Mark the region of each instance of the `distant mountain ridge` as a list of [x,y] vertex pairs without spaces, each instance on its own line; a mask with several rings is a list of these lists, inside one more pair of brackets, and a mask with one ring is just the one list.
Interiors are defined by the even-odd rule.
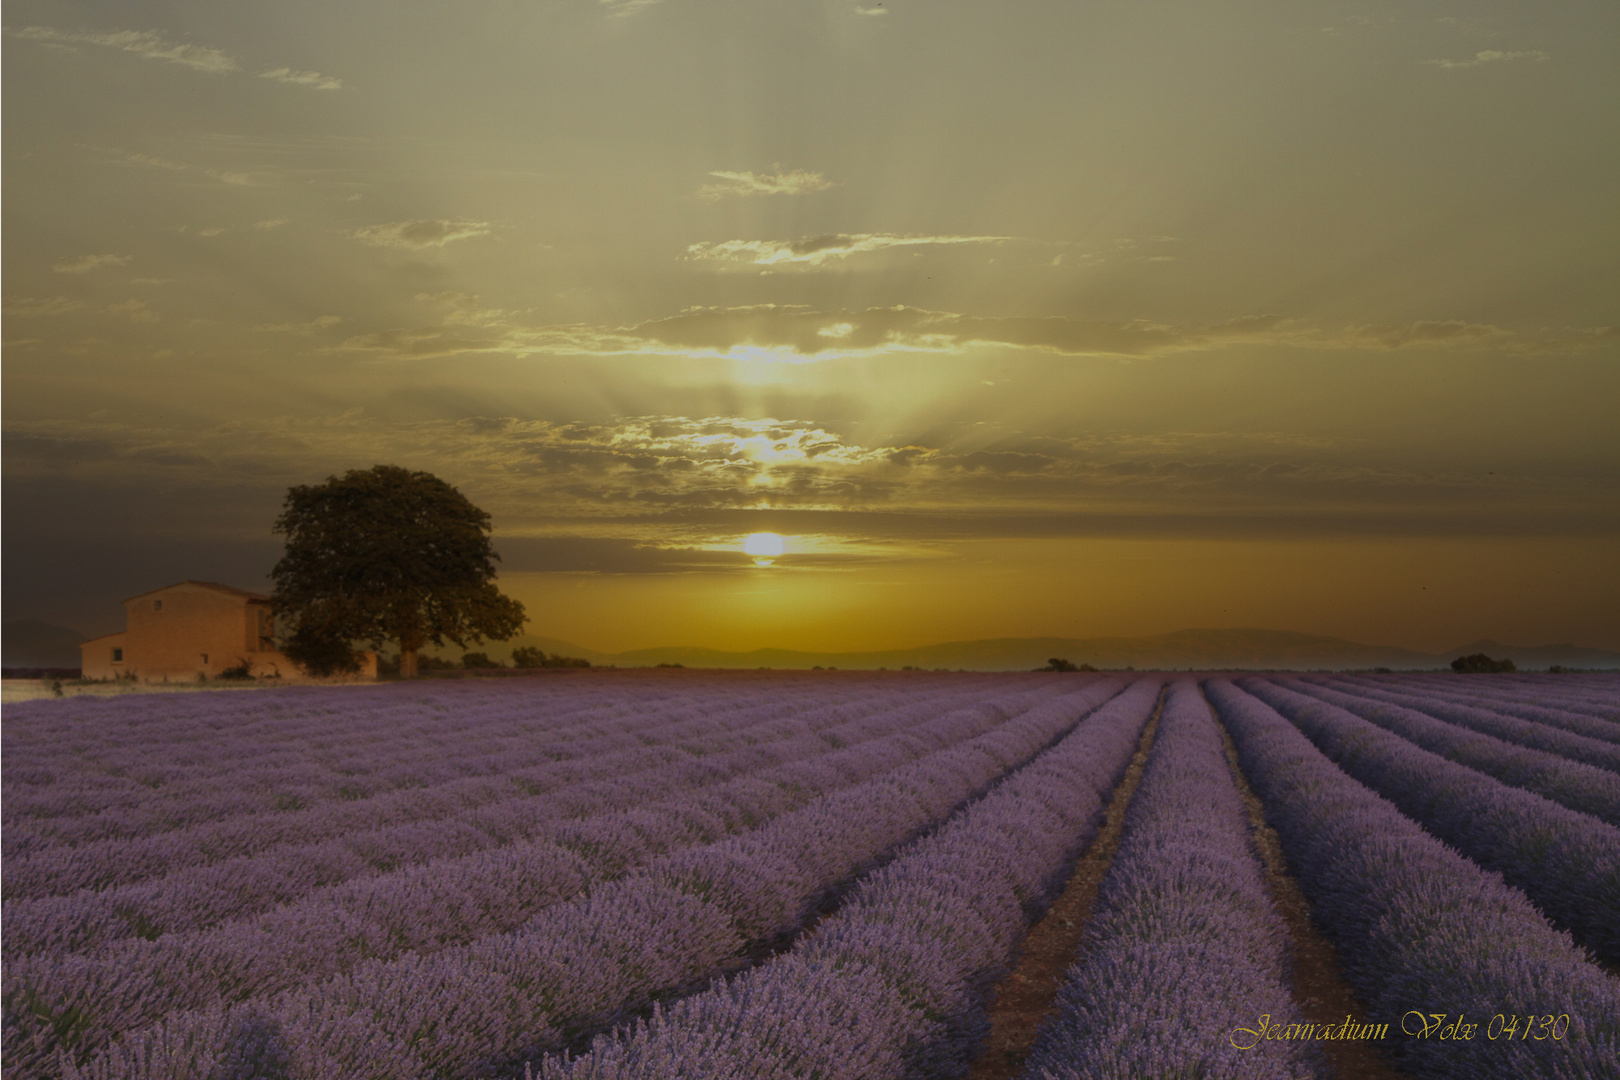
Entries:
[[[631,667],[676,664],[697,668],[755,668],[806,669],[819,666],[858,669],[913,667],[982,670],[1027,670],[1045,665],[1053,656],[1101,668],[1301,670],[1387,667],[1394,670],[1443,670],[1457,657],[1481,652],[1496,659],[1512,659],[1521,670],[1543,670],[1553,665],[1586,669],[1620,669],[1620,652],[1568,644],[1516,647],[1485,638],[1436,654],[1390,646],[1368,645],[1330,637],[1286,631],[1247,629],[1191,629],[1144,637],[1061,638],[1057,637],[1005,638],[949,642],[904,649],[834,652],[769,649],[730,651],[676,646],[607,653],[551,637],[524,635],[505,642],[471,647],[507,663],[514,647],[527,646],[552,654],[584,658],[594,665]],[[9,620],[3,626],[4,664],[8,667],[78,667],[80,633],[36,620]],[[461,650],[429,650],[455,660]]]
[[3,666],[23,668],[78,668],[81,663],[80,643],[85,639],[78,631],[32,619],[5,620],[0,627],[0,651],[3,655]]
[[584,648],[559,639],[526,636],[483,650],[503,660],[514,646],[528,645],[552,653],[581,657],[596,665],[643,666],[677,663],[687,667],[804,669],[817,666],[860,669],[912,667],[987,670],[1030,670],[1056,657],[1101,668],[1306,670],[1386,667],[1396,670],[1428,670],[1446,668],[1458,656],[1481,652],[1498,659],[1511,659],[1523,670],[1543,670],[1552,665],[1583,668],[1620,669],[1620,652],[1565,644],[1525,647],[1484,640],[1435,654],[1397,647],[1361,644],[1337,638],[1286,631],[1244,628],[1236,629],[1192,629],[1144,637],[1058,638],[1005,638],[950,642],[904,649],[838,652],[767,649],[732,651],[675,646],[607,653]]
[[1620,655],[1612,651],[1575,646],[1569,643],[1534,647],[1522,647],[1506,645],[1490,639],[1484,639],[1458,648],[1456,655],[1468,655],[1483,653],[1497,659],[1510,658],[1522,669],[1558,665],[1581,668],[1612,668],[1620,665],[1617,659]]

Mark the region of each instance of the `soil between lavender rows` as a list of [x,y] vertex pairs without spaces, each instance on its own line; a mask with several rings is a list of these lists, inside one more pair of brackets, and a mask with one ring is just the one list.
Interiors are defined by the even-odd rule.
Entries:
[[[1078,958],[1086,928],[1102,880],[1121,839],[1125,813],[1138,785],[1157,730],[1158,712],[1147,727],[1125,776],[1107,804],[1105,824],[1044,917],[1029,930],[1015,966],[995,988],[987,1010],[990,1030],[968,1074],[969,1080],[1012,1080],[1019,1074],[1043,1022],[1056,1012],[1055,1001],[1067,970]],[[1229,764],[1248,813],[1272,900],[1288,929],[1292,941],[1293,969],[1290,973],[1296,1000],[1307,1022],[1340,1023],[1345,1016],[1365,1017],[1367,1010],[1341,975],[1335,948],[1311,924],[1309,904],[1286,867],[1276,833],[1264,821],[1261,802],[1249,786],[1237,762],[1235,747],[1223,726],[1221,733]],[[1339,1080],[1404,1080],[1407,1076],[1374,1044],[1352,1041],[1322,1043],[1333,1076]]]

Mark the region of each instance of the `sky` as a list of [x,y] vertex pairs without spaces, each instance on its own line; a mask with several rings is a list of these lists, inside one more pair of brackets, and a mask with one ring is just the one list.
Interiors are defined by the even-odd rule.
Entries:
[[[1196,627],[1268,627],[1437,651],[1479,638],[1620,648],[1620,117],[1620,10],[1611,3],[1006,0],[492,0],[262,4],[9,0],[4,11],[4,613],[98,634],[122,628],[121,599],[189,577],[266,590],[280,544],[270,530],[288,488],[381,463],[434,472],[492,515],[503,590],[526,604],[531,632],[609,651],[666,645],[864,650],[987,637],[1138,635]],[[785,555],[762,567],[741,551],[745,536],[781,534]]]

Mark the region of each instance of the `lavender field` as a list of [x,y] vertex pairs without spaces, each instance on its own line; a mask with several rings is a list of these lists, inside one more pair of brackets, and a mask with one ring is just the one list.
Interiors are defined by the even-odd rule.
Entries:
[[[1356,1004],[1355,1031],[1388,1025],[1376,1052],[1413,1077],[1615,1077],[1620,1045],[1620,678],[1605,676],[1214,676],[1135,674],[629,671],[512,679],[31,702],[7,709],[4,728],[4,1064],[7,1078],[232,1080],[952,1077],[983,1067],[997,984],[1018,962],[1022,941],[1108,826],[1118,838],[1068,971],[1022,1068],[1022,1077],[1332,1077],[1338,1067],[1308,1031],[1313,1003],[1297,986],[1296,945],[1243,800],[1250,790]],[[1466,1016],[1474,1037],[1412,1034],[1410,1014]],[[1294,1035],[1241,1046],[1262,1013]]]

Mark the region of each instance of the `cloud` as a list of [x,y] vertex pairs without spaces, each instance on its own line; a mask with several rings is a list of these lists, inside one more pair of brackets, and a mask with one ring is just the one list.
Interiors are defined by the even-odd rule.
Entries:
[[341,317],[334,315],[323,315],[305,323],[262,324],[251,327],[253,332],[272,333],[308,334],[335,326],[343,321]]
[[628,18],[645,9],[657,5],[662,0],[599,0],[600,4],[607,8],[611,18]]
[[321,90],[336,90],[344,87],[341,79],[310,71],[297,71],[287,67],[281,67],[261,72],[259,77],[290,84],[306,86]]
[[827,234],[790,241],[740,240],[693,244],[688,247],[687,258],[692,260],[739,261],[754,265],[804,264],[818,266],[832,260],[842,260],[852,255],[902,247],[935,246],[954,246],[976,244],[1001,244],[1021,238],[1004,236],[906,235],[905,234]]
[[269,230],[277,228],[288,223],[290,219],[282,218],[261,220],[254,223],[254,227],[261,230]]
[[[618,341],[640,339],[660,345],[722,354],[752,347],[809,357],[883,351],[952,351],[971,344],[997,345],[1077,356],[1141,357],[1215,348],[1236,344],[1276,344],[1318,349],[1402,349],[1411,347],[1528,346],[1541,340],[1523,337],[1501,327],[1450,320],[1346,327],[1338,330],[1311,326],[1276,314],[1247,315],[1206,324],[1174,325],[1145,320],[1109,321],[1057,317],[973,315],[902,306],[826,312],[797,307],[762,305],[753,307],[696,309],[614,331]],[[1601,332],[1583,336],[1563,331],[1557,341],[1600,343],[1610,338]]]
[[[269,515],[288,484],[328,475],[338,463],[385,460],[451,477],[499,522],[503,536],[538,537],[522,562],[528,569],[650,570],[649,560],[687,571],[703,559],[636,551],[637,545],[693,549],[761,529],[862,545],[999,536],[1405,534],[1451,535],[1614,534],[1620,525],[1614,478],[1564,466],[1530,464],[1486,478],[1479,470],[1429,462],[1395,465],[1361,445],[1273,432],[1209,431],[1141,434],[1034,434],[1013,430],[859,437],[815,421],[772,417],[643,415],[602,422],[555,422],[497,415],[414,420],[351,411],[340,416],[252,417],[207,428],[137,427],[106,420],[26,421],[8,424],[4,434],[7,483],[77,484],[81,503],[104,506],[97,496],[177,483],[209,500],[250,498]],[[557,538],[560,533],[625,540],[615,552]]]
[[1584,328],[1564,328],[1563,334],[1570,335],[1576,340],[1582,340],[1594,342],[1620,342],[1620,325]]
[[467,354],[498,353],[524,355],[593,352],[586,341],[577,348],[568,348],[564,340],[547,339],[547,335],[522,332],[480,334],[447,325],[402,329],[391,329],[349,337],[333,351],[368,353],[380,359],[403,360],[435,359]]
[[525,537],[502,537],[499,547],[503,572],[573,572],[627,574],[690,572],[694,570],[733,569],[744,562],[737,551],[728,552],[688,548],[668,548],[627,539],[574,536]]
[[1550,59],[1550,55],[1541,50],[1514,51],[1485,50],[1476,53],[1473,59],[1462,61],[1443,59],[1430,60],[1426,63],[1446,69],[1471,68],[1493,63],[1516,61],[1544,62]]
[[125,30],[104,34],[78,34],[35,25],[13,33],[23,39],[50,42],[87,43],[110,47],[151,59],[168,61],[211,74],[224,74],[238,70],[238,63],[222,51],[188,43],[172,43],[154,32]]
[[662,345],[722,354],[747,347],[780,350],[808,358],[871,351],[951,351],[970,344],[1004,345],[1072,355],[1145,356],[1233,342],[1272,340],[1287,332],[1287,321],[1278,316],[1251,316],[1200,327],[1177,327],[1145,321],[1113,322],[1051,317],[985,317],[902,306],[851,311],[821,312],[800,308],[763,305],[754,307],[693,309],[669,318],[639,324],[620,333]]
[[[211,74],[229,74],[242,70],[236,60],[220,50],[188,43],[171,42],[155,32],[124,30],[103,34],[74,33],[43,26],[33,26],[11,32],[15,37],[57,45],[83,43],[115,48],[150,59],[163,60]],[[321,90],[340,90],[344,84],[338,78],[311,71],[299,71],[285,66],[262,71],[259,77]]]
[[1503,340],[1512,336],[1508,330],[1487,324],[1476,324],[1453,320],[1443,321],[1422,321],[1408,324],[1352,326],[1342,331],[1339,337],[1344,343],[1393,349],[1411,346],[1443,346],[1476,344]]
[[437,219],[433,220],[412,220],[369,226],[352,231],[348,235],[355,239],[374,246],[413,250],[443,246],[454,241],[489,235],[492,231],[490,223],[462,220]]
[[740,197],[781,194],[792,195],[828,189],[833,185],[822,174],[799,170],[784,172],[777,166],[778,172],[770,174],[758,174],[751,172],[733,172],[715,171],[708,174],[719,182],[702,185],[697,192],[699,197],[715,200],[728,196]]
[[188,165],[172,161],[143,153],[138,152],[125,155],[125,160],[131,163],[144,165],[171,171],[183,171],[189,169]]
[[1502,349],[1510,353],[1530,357],[1575,355],[1599,351],[1615,355],[1616,346],[1620,344],[1620,326],[1611,325],[1599,327],[1578,327],[1544,328],[1536,335],[1509,335],[1501,340]]
[[863,16],[874,17],[879,17],[888,15],[890,11],[881,4],[869,7],[857,5],[853,9],[855,14]]
[[[129,153],[113,150],[123,162],[171,171],[188,171],[194,167],[186,163],[177,162],[141,152]],[[253,182],[252,174],[245,172],[224,171],[215,169],[203,169],[203,173],[209,178],[223,183],[241,186],[250,186]],[[180,231],[188,231],[183,226]]]
[[499,327],[509,325],[508,312],[482,305],[478,295],[452,291],[443,291],[436,293],[419,293],[414,298],[416,302],[437,305],[444,310],[443,320],[447,325],[484,327]]
[[150,310],[145,302],[133,298],[120,303],[109,305],[104,309],[105,313],[112,315],[126,315],[133,322],[147,323],[158,321],[158,315]]
[[108,254],[92,254],[77,257],[60,259],[51,266],[55,272],[62,273],[82,274],[106,266],[120,266],[128,264],[131,260],[131,256]]
[[792,305],[692,308],[674,315],[621,327],[521,324],[513,313],[477,305],[475,296],[446,293],[416,297],[448,307],[438,324],[355,335],[333,348],[337,351],[368,353],[378,359],[425,359],[477,353],[519,355],[659,355],[796,362],[900,353],[953,353],[972,346],[996,346],[1064,355],[1121,358],[1150,357],[1248,344],[1340,351],[1459,348],[1489,348],[1521,353],[1575,352],[1611,346],[1616,336],[1612,329],[1568,329],[1526,336],[1500,327],[1453,320],[1324,328],[1274,314],[1257,314],[1200,324],[1175,325],[1144,320],[1113,321],[1031,316],[986,316],[902,306],[825,311]]
[[62,297],[40,298],[10,297],[4,301],[4,312],[7,316],[18,317],[45,317],[63,315],[84,308],[83,301]]

